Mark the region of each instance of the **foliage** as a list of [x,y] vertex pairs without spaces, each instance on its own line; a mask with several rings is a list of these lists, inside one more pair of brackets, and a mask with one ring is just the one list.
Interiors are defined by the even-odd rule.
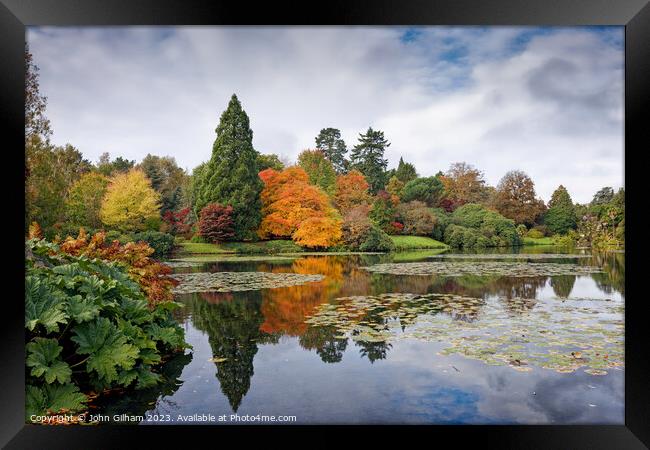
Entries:
[[134,387],[138,389],[154,385],[161,380],[156,370],[163,357],[186,347],[183,329],[171,318],[171,311],[179,305],[168,301],[147,309],[147,299],[139,286],[127,276],[126,268],[114,262],[108,262],[84,256],[73,256],[61,251],[57,245],[34,239],[26,242],[25,313],[26,345],[26,421],[32,414],[36,415],[84,411],[88,400],[86,393],[100,392],[106,389]]
[[128,160],[120,156],[116,158],[112,162],[110,159],[110,155],[108,152],[104,152],[100,157],[97,166],[97,171],[102,174],[108,177],[113,176],[120,173],[125,173],[135,167],[135,160]]
[[165,223],[167,224],[169,232],[175,235],[180,235],[187,238],[191,233],[192,224],[190,215],[191,209],[187,207],[177,211],[169,211],[165,212],[162,218]]
[[[305,230],[295,234],[303,226],[314,232],[320,230],[340,237],[340,219],[335,209],[331,206],[330,201],[326,194],[319,188],[310,184],[307,173],[301,167],[291,167],[279,172],[270,169],[260,172],[260,177],[263,181],[265,186],[261,196],[263,204],[263,219],[258,232],[259,237],[263,239],[272,238],[286,238],[291,237],[297,242],[321,243],[327,242],[331,244],[339,238],[331,239],[323,235],[307,236]],[[320,221],[313,220],[307,223],[307,219],[324,219]],[[310,245],[319,248],[322,245]]]
[[546,235],[540,231],[536,229],[531,229],[526,233],[526,237],[528,237],[532,239],[539,239],[544,237]]
[[517,234],[522,238],[527,235],[528,230],[525,225],[521,224],[520,224],[516,226],[516,228]]
[[276,154],[258,154],[257,159],[257,164],[260,171],[270,168],[279,171],[285,168],[284,164]]
[[522,171],[515,170],[507,173],[499,182],[494,200],[494,206],[498,212],[504,216],[513,220],[518,224],[522,223],[527,225],[531,225],[535,224],[537,220],[545,211],[545,205],[541,199],[537,199],[532,179]]
[[400,181],[405,184],[409,182],[418,178],[418,175],[414,165],[413,164],[404,162],[402,156],[400,158],[397,169],[395,173],[396,178]]
[[394,233],[398,230],[392,225],[395,221],[396,215],[396,211],[394,199],[385,191],[381,190],[377,194],[371,208],[369,215],[374,224],[387,233]]
[[359,144],[355,145],[351,153],[351,167],[362,173],[366,178],[369,184],[370,191],[373,195],[385,187],[386,181],[386,173],[387,161],[384,157],[385,149],[391,144],[385,139],[383,131],[373,130],[370,126],[365,134],[360,133],[359,138]]
[[339,175],[336,180],[336,187],[334,199],[336,206],[343,215],[349,211],[359,206],[368,206],[372,202],[368,191],[369,185],[363,175],[358,170],[352,170],[344,175]]
[[233,216],[233,208],[229,205],[225,207],[216,203],[210,203],[203,208],[200,213],[199,225],[199,234],[209,242],[216,243],[233,239],[235,235]]
[[343,218],[342,233],[342,237],[345,248],[351,251],[375,251],[384,252],[393,250],[394,246],[388,235],[371,221],[368,216],[369,207],[365,205],[361,205],[354,208],[347,212]]
[[451,222],[451,218],[445,209],[441,208],[429,208],[429,210],[432,214],[435,220],[435,224],[434,229],[432,236],[435,240],[442,241],[444,240],[444,233],[447,227]]
[[464,162],[453,163],[442,179],[445,190],[445,197],[449,204],[449,209],[452,210],[466,203],[484,203],[487,199],[487,195],[486,184],[483,173],[472,166]]
[[29,51],[28,45],[26,44],[24,55],[25,55],[25,140],[27,144],[32,138],[37,136],[41,141],[47,141],[52,132],[49,121],[45,115],[45,111],[47,102],[47,98],[40,93],[39,86],[39,68],[34,64],[32,55]]
[[377,226],[371,226],[366,235],[362,243],[359,247],[359,251],[370,252],[372,251],[385,252],[391,251],[396,247],[388,234],[387,234]]
[[434,176],[435,177],[429,177],[417,178],[406,183],[402,191],[401,198],[403,202],[408,202],[416,200],[426,203],[429,206],[436,206],[443,194],[443,187],[442,183],[438,177]]
[[436,218],[424,202],[416,201],[400,204],[397,208],[397,215],[403,225],[403,234],[421,236],[429,236],[433,234],[436,223]]
[[388,183],[386,186],[386,191],[393,196],[400,198],[402,194],[402,190],[405,184],[401,181],[395,175],[390,178]]
[[109,179],[100,173],[94,172],[90,172],[82,175],[76,182],[72,184],[65,203],[67,223],[77,227],[82,226],[97,228],[101,227],[100,211],[103,198],[105,194],[109,183]]
[[169,156],[161,157],[149,154],[147,155],[138,166],[151,181],[152,187],[161,195],[161,213],[164,214],[169,211],[174,211],[178,209],[181,204],[182,198],[182,188],[186,182],[187,176],[184,170],[178,167],[174,158]]
[[158,259],[167,258],[172,252],[174,245],[174,236],[170,234],[156,231],[146,231],[142,232],[131,234],[131,239],[135,242],[146,242],[154,251],[151,256]]
[[462,206],[454,211],[450,219],[456,226],[450,229],[451,224],[445,232],[445,242],[451,246],[470,247],[488,247],[520,245],[521,240],[513,221],[504,217],[497,213],[488,209],[481,205],[471,203]]
[[171,272],[170,268],[150,258],[154,250],[145,242],[128,242],[123,245],[117,240],[107,243],[105,232],[99,232],[90,237],[86,233],[83,227],[76,238],[68,237],[60,246],[60,251],[75,256],[84,256],[90,258],[97,258],[108,261],[116,261],[127,267],[129,276],[140,285],[141,289],[147,296],[151,307],[161,303],[171,301],[172,297],[171,288],[177,283],[168,276]]
[[319,135],[315,138],[316,148],[322,151],[327,159],[331,162],[337,174],[347,173],[349,164],[345,157],[347,150],[346,145],[343,139],[341,139],[340,130],[333,128],[325,128],[320,131]]
[[132,169],[128,172],[117,174],[108,186],[100,211],[100,216],[103,223],[109,227],[113,227],[121,231],[139,231],[147,229],[147,220],[159,218],[160,196],[151,186],[150,180],[145,176],[144,172],[138,169]]
[[42,226],[46,236],[53,236],[52,226],[65,220],[65,199],[72,184],[83,174],[90,170],[90,163],[83,158],[81,153],[71,145],[60,147],[54,146],[44,141],[38,136],[34,134],[26,144],[26,171],[28,176],[25,181],[26,224],[36,221]]
[[298,165],[308,174],[310,184],[320,187],[325,192],[331,196],[335,194],[336,173],[332,164],[325,156],[322,150],[304,150],[298,157]]
[[313,216],[302,221],[296,230],[292,235],[293,240],[298,244],[304,247],[313,248],[326,248],[331,247],[339,243],[341,238],[341,219],[334,217],[323,217]]
[[577,225],[577,220],[573,203],[569,194],[561,184],[554,192],[548,204],[548,209],[544,216],[543,221],[552,233],[565,234],[571,229],[575,229]]
[[252,239],[261,222],[261,205],[260,194],[264,186],[258,175],[259,170],[257,164],[258,153],[254,149],[252,143],[253,134],[249,124],[249,118],[234,93],[227,108],[221,116],[216,132],[217,136],[214,143],[211,158],[202,171],[198,182],[196,199],[194,209],[197,215],[209,202],[232,206],[235,237],[239,240]]

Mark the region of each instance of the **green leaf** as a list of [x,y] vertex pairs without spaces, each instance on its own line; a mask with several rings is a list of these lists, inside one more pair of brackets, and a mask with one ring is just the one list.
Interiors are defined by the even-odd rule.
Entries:
[[65,295],[59,290],[55,288],[46,280],[38,278],[35,276],[27,276],[25,279],[25,327],[33,332],[39,324],[43,326],[47,333],[55,332],[59,330],[59,324],[67,322],[68,317],[65,311]]
[[162,327],[157,324],[152,324],[147,327],[152,339],[160,341],[169,345],[173,347],[178,347],[183,345],[183,340],[181,336],[177,332],[177,328],[173,327]]
[[41,388],[30,385],[26,386],[26,419],[28,422],[31,415],[42,415],[50,413],[56,413],[62,411],[77,412],[85,409],[85,404],[88,399],[83,393],[79,392],[78,387],[73,384],[48,384]]
[[79,325],[74,328],[75,335],[71,337],[72,341],[78,344],[77,352],[81,354],[91,354],[97,352],[104,344],[110,334],[118,331],[107,318],[101,317],[92,322],[87,322]]
[[99,306],[93,302],[93,300],[88,298],[84,299],[79,295],[74,296],[69,298],[67,313],[74,321],[80,323],[87,322],[99,316],[100,310]]
[[142,367],[138,369],[138,381],[135,389],[142,389],[153,386],[160,382],[161,376],[155,373],[148,369]]
[[62,350],[55,339],[37,338],[32,342],[28,343],[26,347],[28,354],[26,362],[27,366],[32,368],[31,375],[38,377],[44,376],[46,383],[53,383],[55,380],[61,383],[66,383],[70,381],[72,372],[68,364],[58,358]]
[[125,336],[120,336],[106,342],[102,348],[90,356],[86,363],[86,367],[88,371],[95,371],[100,379],[104,379],[109,382],[117,379],[117,367],[128,369],[132,368],[139,353],[137,347],[127,343]]

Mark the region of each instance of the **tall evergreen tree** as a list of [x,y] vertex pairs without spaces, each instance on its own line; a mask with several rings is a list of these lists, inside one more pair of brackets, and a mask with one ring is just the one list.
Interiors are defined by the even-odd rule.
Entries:
[[405,163],[401,156],[399,162],[395,175],[398,179],[400,181],[405,184],[417,178],[418,175],[414,166],[410,163]]
[[554,233],[564,234],[571,229],[575,229],[577,225],[577,221],[575,209],[568,191],[561,184],[554,192],[548,204],[548,209],[545,214],[544,219],[544,224]]
[[359,136],[359,144],[354,147],[351,154],[351,166],[364,174],[370,186],[370,190],[374,195],[385,186],[387,180],[386,177],[387,160],[383,158],[385,150],[390,144],[385,138],[383,132],[369,127],[366,133]]
[[252,141],[253,132],[250,128],[249,119],[236,96],[233,94],[227,108],[222,114],[216,132],[217,136],[213,146],[212,156],[203,170],[197,191],[197,196],[194,208],[197,215],[203,207],[209,203],[216,203],[233,206],[233,220],[237,240],[253,239],[261,220],[261,205],[260,194],[263,188],[263,183],[258,175],[258,152],[253,148]]
[[340,130],[333,128],[325,128],[320,131],[319,135],[315,138],[316,148],[322,151],[327,159],[331,162],[338,174],[348,173],[348,162],[345,158],[345,154],[347,153],[347,148],[345,142],[341,137]]

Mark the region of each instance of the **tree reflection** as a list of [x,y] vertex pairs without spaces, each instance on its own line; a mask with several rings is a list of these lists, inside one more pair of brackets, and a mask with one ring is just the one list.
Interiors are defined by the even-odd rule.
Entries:
[[551,277],[550,283],[553,290],[556,296],[562,298],[568,298],[572,292],[576,279],[576,275],[561,275]]
[[261,300],[260,291],[250,291],[235,294],[227,301],[218,301],[210,304],[196,294],[184,302],[191,309],[193,325],[198,329],[207,333],[209,342],[214,358],[225,359],[221,362],[215,362],[216,368],[216,376],[220,383],[221,390],[228,399],[233,411],[236,412],[243,398],[250,389],[250,382],[253,375],[253,359],[258,350],[258,343],[277,342],[277,337],[260,331],[260,326],[265,320],[260,310]]
[[348,344],[348,339],[335,337],[340,333],[333,327],[309,327],[299,338],[299,342],[302,347],[308,350],[315,350],[323,362],[328,363],[337,363],[341,361]]

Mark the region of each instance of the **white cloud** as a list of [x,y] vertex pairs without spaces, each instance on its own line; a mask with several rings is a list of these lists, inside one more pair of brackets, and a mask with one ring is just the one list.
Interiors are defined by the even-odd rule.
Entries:
[[53,123],[55,143],[72,143],[93,161],[104,151],[138,160],[150,152],[175,156],[180,165],[189,169],[209,158],[218,119],[234,91],[250,116],[256,149],[296,157],[301,150],[312,146],[319,129],[330,126],[339,128],[350,147],[369,125],[384,131],[391,144],[386,155],[394,166],[401,156],[415,163],[421,175],[431,175],[462,159],[485,171],[488,182],[495,184],[508,169],[524,169],[536,183],[538,193],[547,201],[556,186],[563,183],[576,201],[585,202],[603,185],[620,186],[623,180],[623,51],[615,42],[622,29],[601,31],[579,29],[541,30],[522,28],[434,27],[420,29],[414,41],[401,41],[404,28],[364,27],[344,28],[330,27],[208,27],[142,28],[32,28],[28,37],[36,64],[41,68],[41,90],[48,98],[47,114]]

